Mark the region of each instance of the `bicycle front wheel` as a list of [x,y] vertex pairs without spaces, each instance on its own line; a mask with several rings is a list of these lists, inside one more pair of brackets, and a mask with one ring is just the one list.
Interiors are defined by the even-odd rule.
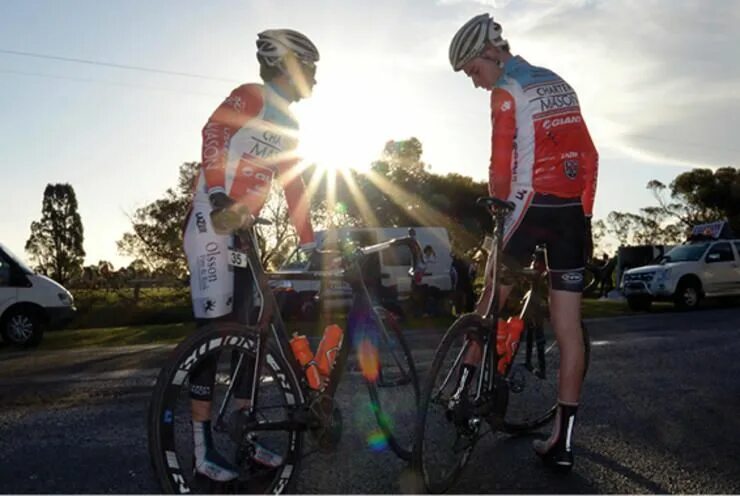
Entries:
[[[371,406],[384,439],[398,457],[406,461],[410,461],[413,444],[413,433],[419,395],[419,383],[413,358],[407,343],[403,335],[396,316],[382,307],[375,307],[374,312],[379,324],[374,341],[376,350],[370,349],[361,341],[358,346],[360,364],[371,397]],[[376,361],[372,353],[376,353],[377,363],[368,363]]]
[[468,460],[479,437],[478,427],[472,414],[471,407],[481,367],[477,367],[475,375],[469,382],[468,391],[460,396],[460,401],[451,401],[458,390],[463,362],[468,349],[475,343],[480,349],[482,336],[487,331],[479,315],[467,314],[459,318],[448,330],[437,349],[428,375],[422,388],[416,425],[412,466],[416,472],[421,474],[427,490],[433,493],[443,493],[456,481]]
[[[249,425],[267,424],[284,426],[273,430],[247,430],[233,396],[244,380],[252,381],[255,369],[236,364],[253,363],[257,349],[257,336],[253,331],[235,323],[215,322],[201,328],[177,347],[160,373],[151,398],[148,421],[149,450],[151,461],[163,492],[170,493],[280,493],[289,491],[298,469],[301,455],[302,431],[293,420],[294,414],[303,406],[303,395],[292,367],[278,347],[272,342],[265,347],[265,357],[257,379],[258,397]],[[193,441],[190,390],[191,371],[208,359],[216,361],[211,416],[214,448],[240,469],[240,477],[227,485],[213,483],[200,476],[194,476]],[[251,456],[256,444],[268,450],[282,459],[278,466],[269,469],[255,463]]]
[[[504,421],[504,429],[510,433],[523,433],[536,429],[549,422],[556,414],[558,395],[558,383],[560,364],[560,350],[552,328],[548,322],[530,320],[520,342],[519,347],[506,376],[506,383],[508,387],[508,404]],[[589,367],[591,347],[589,335],[585,326],[582,322],[582,335],[584,347],[584,378]]]

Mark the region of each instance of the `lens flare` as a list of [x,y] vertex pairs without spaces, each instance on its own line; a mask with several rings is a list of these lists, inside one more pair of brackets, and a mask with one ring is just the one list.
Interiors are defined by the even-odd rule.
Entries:
[[358,348],[358,358],[362,374],[369,382],[375,382],[379,375],[379,361],[377,348],[367,339],[362,339]]
[[367,443],[369,448],[374,452],[382,452],[388,448],[388,444],[386,436],[379,430],[375,430],[368,436]]

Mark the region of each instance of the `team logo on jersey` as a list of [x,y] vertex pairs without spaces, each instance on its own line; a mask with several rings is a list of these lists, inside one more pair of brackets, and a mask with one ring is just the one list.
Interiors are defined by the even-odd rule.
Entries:
[[208,313],[214,311],[215,309],[215,301],[214,301],[210,299],[206,299],[204,303],[204,313]]
[[244,104],[243,99],[239,96],[235,96],[233,95],[226,98],[224,102],[225,105],[229,105],[237,111],[240,112],[244,109]]
[[582,122],[582,118],[576,114],[571,116],[562,117],[558,118],[548,119],[544,121],[542,126],[545,130],[563,125],[573,124],[577,124]]
[[196,224],[197,228],[200,233],[206,233],[207,231],[207,227],[206,220],[202,212],[196,212],[195,216]]
[[564,170],[566,177],[572,180],[576,179],[578,174],[578,160],[564,160]]

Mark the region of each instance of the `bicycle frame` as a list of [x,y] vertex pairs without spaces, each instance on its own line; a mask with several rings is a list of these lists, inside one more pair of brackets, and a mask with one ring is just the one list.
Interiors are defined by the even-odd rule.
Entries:
[[[479,204],[484,202],[494,215],[493,245],[492,250],[486,265],[485,274],[491,273],[491,287],[493,293],[483,319],[484,331],[480,337],[483,350],[481,361],[482,365],[475,392],[474,401],[486,407],[492,406],[485,399],[490,398],[494,399],[497,414],[503,416],[506,410],[507,392],[506,373],[503,377],[497,370],[498,357],[495,349],[497,327],[500,313],[500,294],[498,290],[501,270],[503,266],[501,259],[503,248],[504,229],[507,212],[505,208],[500,208],[503,202],[493,202],[480,199]],[[536,324],[525,329],[521,337],[526,345],[526,366],[532,371],[536,370],[539,377],[546,375],[545,344],[544,332],[541,324],[543,320],[542,309],[541,283],[539,279],[543,273],[534,268],[519,270],[516,275],[527,278],[532,283],[523,298],[523,304],[519,316],[526,323],[535,322]],[[533,352],[536,347],[537,366],[533,365]],[[492,208],[495,204],[498,208]]]
[[[241,241],[240,249],[232,251],[232,258],[239,258],[240,253],[246,255],[246,262],[251,269],[257,291],[259,292],[262,305],[256,326],[252,326],[257,336],[256,356],[253,373],[251,404],[248,411],[250,418],[258,406],[259,396],[259,372],[264,363],[266,346],[271,333],[276,340],[283,355],[301,385],[301,396],[295,406],[306,407],[309,390],[302,379],[304,371],[292,353],[287,331],[274,294],[269,285],[269,279],[280,280],[286,278],[286,274],[270,274],[265,271],[259,259],[254,229],[238,232],[237,238]],[[385,250],[393,246],[404,245],[411,249],[414,267],[420,267],[423,262],[422,250],[412,236],[397,238],[375,245],[359,248],[353,256],[349,257],[349,266],[342,270],[307,273],[289,273],[290,279],[319,280],[341,280],[349,282],[353,290],[353,300],[352,311],[373,308],[372,300],[362,275],[362,263],[367,255]],[[320,394],[332,400],[345,369],[350,347],[346,334],[326,386]],[[309,424],[307,420],[295,418],[286,422],[259,422],[254,420],[244,425],[246,429],[254,431],[294,429],[305,430]],[[242,371],[243,354],[232,375],[231,385],[219,410],[219,421],[225,411],[229,401],[231,389],[235,383],[235,379]],[[376,313],[371,311],[375,323],[382,332],[387,332],[383,323]],[[233,264],[244,267],[243,263]]]

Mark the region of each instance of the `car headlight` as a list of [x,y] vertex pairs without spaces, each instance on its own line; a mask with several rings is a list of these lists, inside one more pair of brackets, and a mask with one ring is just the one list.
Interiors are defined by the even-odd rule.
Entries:
[[70,306],[73,304],[73,298],[71,294],[67,292],[58,292],[58,297],[60,301],[63,305]]
[[671,269],[669,268],[658,273],[656,279],[659,282],[663,282],[669,278],[671,274]]

